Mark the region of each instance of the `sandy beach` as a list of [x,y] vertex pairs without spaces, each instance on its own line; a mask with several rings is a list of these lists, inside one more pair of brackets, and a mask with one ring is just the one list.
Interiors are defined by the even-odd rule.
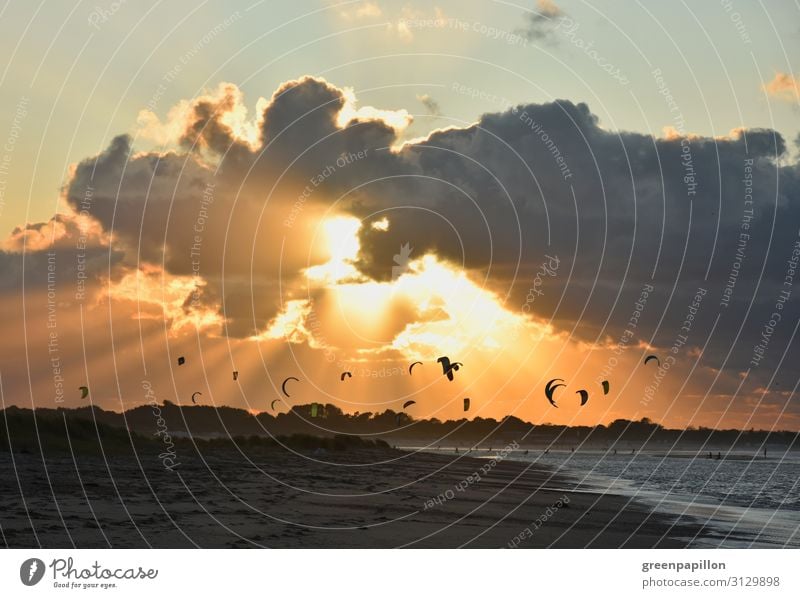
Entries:
[[40,455],[0,453],[0,522],[4,544],[9,547],[146,547],[169,548],[189,547],[452,548],[556,547],[560,548],[683,547],[700,531],[694,523],[673,521],[623,497],[580,490],[572,482],[542,467],[507,461],[489,461],[462,456],[404,452],[380,447],[339,451],[308,451],[299,455],[283,449],[259,448],[241,452],[233,447],[197,450],[187,441],[176,446],[175,468],[166,468],[156,454],[69,456],[48,457],[45,468]]

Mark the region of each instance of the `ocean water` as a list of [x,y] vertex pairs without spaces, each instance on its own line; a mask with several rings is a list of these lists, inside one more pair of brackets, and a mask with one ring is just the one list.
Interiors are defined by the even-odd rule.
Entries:
[[711,534],[705,537],[690,538],[694,547],[800,547],[800,452],[776,453],[766,458],[753,458],[751,454],[729,454],[723,459],[710,459],[695,452],[639,452],[634,455],[601,451],[589,452],[550,451],[547,455],[540,451],[516,451],[508,458],[542,464],[578,482],[580,487],[629,496],[649,505],[657,511],[675,517],[688,518],[704,525]]
[[[530,450],[512,451],[505,459],[537,463],[573,480],[579,489],[627,496],[677,520],[692,521],[705,526],[705,534],[688,539],[693,547],[766,547],[777,548],[800,547],[800,452],[770,451],[766,459],[761,455],[754,459],[753,453],[723,453],[723,459],[707,458],[708,452],[686,451],[641,451],[631,454],[627,451],[581,450],[573,452],[566,450]],[[480,458],[497,458],[497,451],[479,449],[470,451],[469,456]]]

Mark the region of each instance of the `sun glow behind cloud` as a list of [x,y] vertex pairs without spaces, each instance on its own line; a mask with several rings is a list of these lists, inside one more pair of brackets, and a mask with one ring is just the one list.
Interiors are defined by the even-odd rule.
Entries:
[[169,333],[174,336],[189,328],[208,331],[219,330],[222,325],[222,317],[215,311],[194,303],[190,300],[206,283],[189,276],[164,275],[161,271],[153,269],[146,271],[138,269],[125,275],[117,282],[110,285],[107,291],[107,296],[114,301],[128,301],[136,304],[136,311],[132,314],[133,319],[146,320],[167,320]]
[[[354,264],[360,249],[358,234],[363,224],[357,219],[337,216],[323,222],[321,238],[329,257],[325,263],[311,266],[304,270],[310,290],[322,286],[326,292],[325,313],[317,314],[311,300],[289,301],[271,323],[263,338],[281,338],[294,342],[306,339],[312,347],[316,337],[308,318],[332,318],[365,342],[360,346],[349,339],[348,345],[353,354],[379,354],[388,350],[408,358],[433,359],[444,353],[493,352],[517,339],[534,340],[553,334],[552,329],[506,309],[494,293],[478,285],[462,271],[433,254],[425,255],[408,263],[404,273],[392,281],[375,281],[361,275]],[[383,344],[376,346],[375,339],[385,337],[377,331],[395,328],[396,332]]]
[[353,263],[357,257],[360,249],[360,244],[357,236],[362,224],[358,219],[349,217],[336,217],[325,220],[322,224],[322,241],[330,257],[326,263],[306,268],[304,272],[307,278],[311,281],[320,283],[333,284],[359,278],[359,273]]
[[406,109],[396,110],[386,110],[380,109],[370,106],[365,106],[359,107],[355,93],[352,88],[346,87],[342,89],[346,101],[338,115],[337,123],[341,128],[354,119],[363,120],[380,120],[398,132],[405,130],[412,122],[413,118]]

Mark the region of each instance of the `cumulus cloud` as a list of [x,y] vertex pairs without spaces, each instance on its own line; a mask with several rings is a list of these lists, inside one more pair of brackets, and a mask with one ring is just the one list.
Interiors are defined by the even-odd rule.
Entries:
[[416,98],[426,109],[428,113],[434,116],[438,116],[441,115],[441,110],[439,105],[437,101],[427,94],[423,94],[421,95],[417,95]]
[[517,32],[529,41],[541,41],[552,42],[557,19],[566,15],[563,11],[553,0],[537,0],[536,7],[533,11],[526,13],[525,18],[526,22],[524,26]]
[[800,98],[800,82],[790,74],[781,72],[777,72],[772,80],[768,83],[764,85],[764,90],[771,96],[784,101],[793,102],[797,102]]
[[367,0],[367,1],[357,3],[346,7],[339,10],[339,15],[344,19],[348,21],[376,18],[382,16],[383,12],[380,6],[375,2]]

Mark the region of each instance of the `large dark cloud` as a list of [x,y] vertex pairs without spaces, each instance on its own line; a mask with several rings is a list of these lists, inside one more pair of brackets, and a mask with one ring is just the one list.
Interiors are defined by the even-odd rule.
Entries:
[[56,287],[70,297],[77,295],[91,302],[102,282],[108,277],[117,278],[124,272],[121,266],[122,252],[105,244],[103,239],[98,238],[98,232],[73,214],[58,214],[45,222],[30,223],[15,228],[4,241],[0,254],[0,292],[7,294],[18,294],[24,291],[32,294]]
[[[663,137],[606,130],[587,105],[566,100],[520,106],[502,113],[486,114],[472,127],[436,131],[425,140],[392,149],[398,134],[383,121],[361,119],[340,127],[336,120],[347,99],[341,90],[323,81],[306,78],[284,84],[273,96],[261,117],[260,139],[254,148],[235,136],[223,118],[239,101],[235,87],[216,100],[197,101],[178,153],[133,153],[128,137],[116,138],[104,153],[80,164],[67,190],[68,201],[76,208],[89,185],[95,190],[91,212],[125,252],[125,263],[147,262],[164,265],[171,274],[191,274],[195,223],[208,187],[213,198],[202,235],[203,300],[225,311],[230,335],[248,335],[261,329],[282,306],[278,280],[287,288],[300,281],[309,257],[306,225],[326,210],[346,211],[370,223],[385,217],[391,222],[388,231],[363,226],[358,269],[371,278],[388,281],[399,246],[407,243],[414,248],[412,259],[430,251],[470,271],[507,299],[509,309],[521,309],[544,255],[557,256],[561,265],[532,305],[532,312],[589,341],[619,337],[644,283],[656,286],[636,335],[665,351],[674,342],[697,287],[708,289],[687,342],[702,346],[716,323],[702,363],[731,371],[746,369],[762,326],[769,320],[798,231],[798,164],[788,162],[785,142],[778,132],[761,129],[739,131],[721,139],[674,135]],[[786,346],[794,326],[787,317],[773,338],[761,371],[769,371]],[[752,177],[752,219],[743,230],[746,219],[745,177]],[[727,308],[719,304],[733,269],[737,278]],[[323,180],[298,204],[304,189],[324,172]],[[364,156],[337,165],[337,160],[360,153]],[[749,235],[738,261],[742,233]],[[796,319],[795,295],[787,306]]]

